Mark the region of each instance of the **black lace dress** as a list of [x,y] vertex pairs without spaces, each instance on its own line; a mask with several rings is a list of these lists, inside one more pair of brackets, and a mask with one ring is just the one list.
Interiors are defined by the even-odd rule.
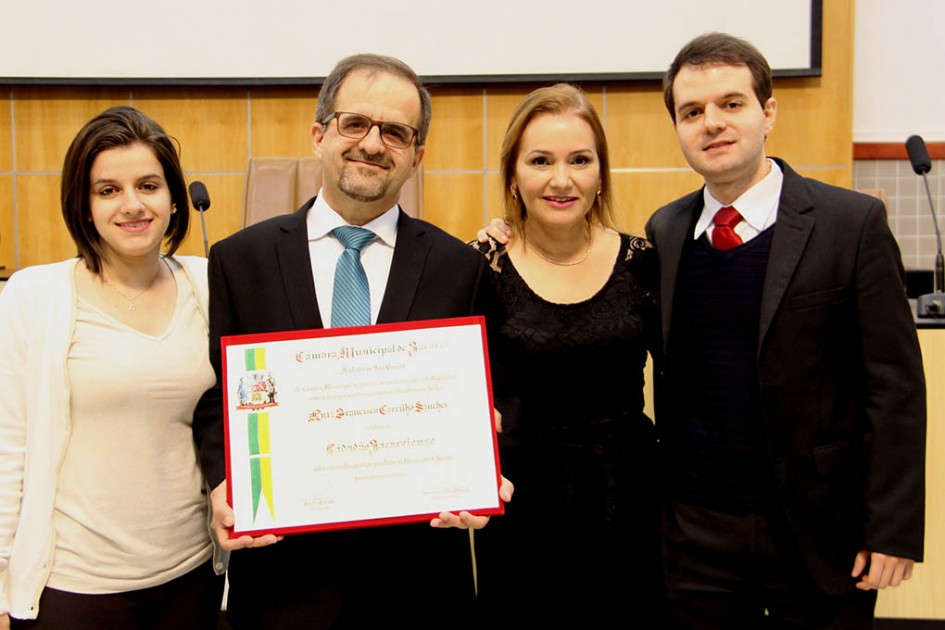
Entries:
[[589,627],[594,620],[638,618],[642,609],[655,604],[661,582],[652,458],[655,445],[653,425],[643,412],[643,371],[647,352],[656,335],[656,254],[648,240],[624,234],[611,276],[603,288],[586,301],[570,304],[551,303],[536,295],[522,279],[503,249],[481,245],[492,266],[492,280],[500,301],[499,312],[488,317],[495,406],[503,414],[503,431],[499,437],[503,473],[516,487],[504,516],[496,518],[475,537],[479,564],[479,598],[489,622],[506,621],[502,625],[546,623],[553,627]]

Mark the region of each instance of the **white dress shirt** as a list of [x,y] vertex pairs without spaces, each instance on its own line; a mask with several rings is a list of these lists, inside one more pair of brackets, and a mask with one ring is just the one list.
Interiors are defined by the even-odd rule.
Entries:
[[708,187],[703,188],[704,208],[696,224],[693,237],[698,240],[706,231],[711,241],[714,226],[713,218],[719,209],[727,205],[735,208],[744,219],[733,228],[744,244],[775,223],[783,180],[783,173],[777,163],[769,159],[770,171],[764,178],[746,191],[730,204],[724,204],[714,198],[709,192]]
[[[312,207],[308,212],[306,222],[310,256],[318,306],[324,327],[330,327],[335,269],[338,258],[345,248],[331,233],[335,228],[349,224],[327,204],[320,189]],[[396,241],[399,210],[397,204],[387,211],[362,227],[375,233],[377,237],[361,249],[361,261],[368,280],[370,293],[371,323],[376,323],[379,310],[385,291]]]

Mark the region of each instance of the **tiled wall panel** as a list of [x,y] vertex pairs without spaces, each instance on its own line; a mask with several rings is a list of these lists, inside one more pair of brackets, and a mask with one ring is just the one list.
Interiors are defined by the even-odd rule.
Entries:
[[858,189],[882,189],[886,197],[890,226],[900,246],[904,264],[907,269],[929,270],[933,269],[937,246],[935,231],[929,201],[929,191],[936,211],[940,232],[944,229],[942,212],[945,208],[945,160],[933,160],[931,170],[926,175],[929,187],[927,191],[922,177],[914,172],[908,160],[855,160],[854,165],[854,187]]

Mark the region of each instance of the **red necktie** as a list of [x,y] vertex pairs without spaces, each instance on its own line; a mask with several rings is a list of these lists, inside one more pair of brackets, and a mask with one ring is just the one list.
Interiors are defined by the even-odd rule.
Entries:
[[733,229],[738,223],[742,221],[742,217],[737,210],[729,206],[721,208],[715,215],[713,219],[714,227],[712,234],[712,244],[714,248],[721,250],[728,250],[742,244],[742,239],[735,233]]

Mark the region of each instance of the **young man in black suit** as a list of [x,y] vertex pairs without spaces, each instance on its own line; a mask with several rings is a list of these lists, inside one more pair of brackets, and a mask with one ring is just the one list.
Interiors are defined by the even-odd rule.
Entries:
[[766,157],[764,144],[778,114],[768,63],[749,42],[716,32],[694,39],[680,51],[664,79],[665,101],[687,162],[705,178],[705,187],[658,210],[647,223],[647,234],[659,253],[663,342],[655,373],[656,417],[669,498],[663,515],[664,563],[673,628],[755,628],[771,623],[800,628],[872,628],[876,590],[907,580],[923,552],[925,434],[925,389],[917,334],[906,296],[900,255],[879,200],[802,177],[780,159]]
[[[443,623],[468,624],[474,593],[468,534],[458,529],[439,531],[430,527],[478,528],[489,519],[464,513],[444,513],[430,523],[295,535],[280,540],[274,536],[227,538],[234,516],[226,503],[221,391],[220,386],[220,336],[322,328],[331,325],[335,265],[344,247],[333,230],[350,225],[372,230],[372,240],[360,250],[370,295],[369,324],[465,316],[481,312],[489,284],[482,255],[431,224],[407,216],[398,206],[401,187],[421,163],[431,115],[430,96],[414,72],[399,60],[376,55],[356,55],[340,61],[321,88],[312,136],[313,151],[321,159],[323,182],[318,195],[293,214],[277,217],[247,228],[214,245],[209,254],[210,304],[210,353],[219,384],[205,394],[193,423],[204,473],[212,489],[214,528],[227,549],[240,549],[231,556],[227,620],[235,628],[418,628]],[[511,488],[505,484],[500,494],[508,501]]]

